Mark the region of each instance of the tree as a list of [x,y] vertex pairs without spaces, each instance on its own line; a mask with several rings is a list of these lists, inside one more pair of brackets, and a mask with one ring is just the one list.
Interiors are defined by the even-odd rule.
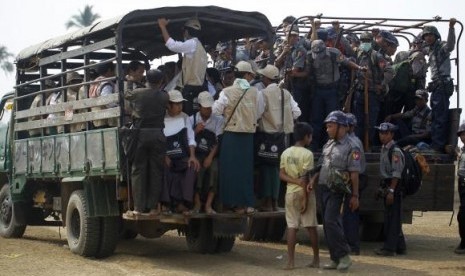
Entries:
[[9,59],[13,57],[13,54],[9,52],[8,51],[6,47],[2,45],[0,45],[0,69],[4,71],[5,73],[9,73],[13,71],[14,69],[13,63]]
[[94,13],[92,10],[93,6],[87,5],[86,4],[83,11],[79,11],[79,14],[73,15],[70,20],[66,23],[66,28],[68,29],[72,27],[79,27],[77,28],[86,27],[91,25],[101,16],[97,13]]

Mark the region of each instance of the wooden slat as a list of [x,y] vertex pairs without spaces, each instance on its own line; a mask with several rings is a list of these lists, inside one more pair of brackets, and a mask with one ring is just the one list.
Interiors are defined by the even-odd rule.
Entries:
[[38,120],[19,123],[15,124],[15,131],[20,131],[41,128],[57,126],[97,120],[104,119],[119,117],[120,115],[120,107],[113,107],[115,108],[102,109],[102,110],[90,112],[73,114],[73,120],[66,120],[64,115],[60,116],[57,113],[57,118],[52,120],[48,119],[42,119]]
[[52,113],[56,113],[63,112],[69,108],[69,106],[72,106],[73,110],[77,110],[81,109],[107,105],[113,103],[118,103],[119,99],[118,93],[112,93],[114,94],[99,97],[97,98],[89,98],[76,101],[72,101],[63,103],[60,103],[56,105],[51,105],[43,106],[36,108],[18,111],[15,114],[15,119],[22,119],[37,116],[42,116],[47,115]]

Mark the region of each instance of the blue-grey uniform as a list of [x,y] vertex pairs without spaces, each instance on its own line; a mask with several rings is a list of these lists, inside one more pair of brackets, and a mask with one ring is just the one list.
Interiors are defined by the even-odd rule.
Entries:
[[[458,161],[458,168],[457,172],[458,178],[458,190],[460,202],[459,212],[458,213],[457,218],[459,229],[459,234],[461,239],[460,243],[454,252],[461,254],[465,253],[465,147],[462,147],[460,153]],[[462,129],[465,129],[464,125],[458,130],[460,131],[458,134],[460,135]]]
[[319,198],[323,220],[325,235],[330,253],[330,257],[333,262],[338,263],[341,259],[349,254],[350,248],[346,239],[342,225],[342,216],[340,210],[344,198],[344,194],[331,191],[328,186],[330,167],[348,172],[360,172],[361,168],[360,162],[361,156],[360,149],[347,135],[338,141],[334,140],[330,140],[324,145],[322,154],[318,163],[322,165],[319,176],[318,183]]
[[[388,193],[394,193],[394,201],[392,205],[387,205],[385,199],[384,226],[385,241],[382,249],[388,252],[401,254],[405,253],[406,245],[402,229],[402,194],[400,181],[405,164],[404,156],[399,147],[395,145],[395,141],[392,140],[382,147],[380,158],[380,173],[382,180],[382,184],[386,189]],[[395,190],[389,188],[392,178],[400,179],[397,184]],[[389,152],[392,146],[392,156],[390,160],[389,156]]]
[[360,48],[357,52],[357,56],[356,63],[360,66],[367,68],[367,72],[357,71],[356,79],[357,83],[353,106],[353,112],[357,119],[356,135],[361,139],[364,137],[365,127],[364,123],[365,119],[364,102],[365,76],[368,76],[368,88],[369,112],[368,116],[369,120],[369,144],[373,145],[375,133],[374,127],[377,122],[381,107],[381,103],[385,94],[387,85],[393,79],[393,70],[391,64],[379,53],[372,49]]
[[310,122],[314,130],[311,147],[312,151],[319,151],[327,138],[323,129],[323,121],[330,112],[339,109],[339,92],[340,72],[339,65],[348,66],[350,61],[342,55],[338,49],[330,47],[326,47],[325,43],[321,40],[316,40],[312,42],[311,53],[307,53],[306,65],[306,69],[313,84]]
[[450,102],[449,98],[452,94],[454,90],[453,81],[450,76],[451,68],[450,53],[455,49],[455,28],[449,28],[447,42],[442,41],[438,31],[434,26],[425,26],[423,32],[423,38],[428,34],[434,34],[437,38],[433,45],[429,45],[429,67],[431,74],[431,78],[432,82],[428,84],[428,90],[432,93],[431,97],[432,119],[432,148],[439,151],[443,151],[446,143],[445,137],[448,137],[449,114],[448,111]]
[[[360,251],[360,243],[359,228],[360,220],[359,209],[352,211],[349,205],[351,196],[350,194],[346,196],[344,203],[343,216],[343,225],[344,233],[346,237],[348,243],[351,249],[351,254],[359,255]],[[366,186],[367,182],[366,175],[364,175],[366,168],[366,160],[361,140],[356,136],[354,132],[352,132],[347,135],[360,151],[360,164],[359,185],[359,189],[358,194],[360,198],[361,192]]]

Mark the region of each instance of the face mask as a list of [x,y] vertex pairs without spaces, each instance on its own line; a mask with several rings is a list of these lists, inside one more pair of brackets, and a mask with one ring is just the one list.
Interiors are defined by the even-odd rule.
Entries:
[[371,50],[372,46],[372,43],[360,43],[362,44],[358,47],[364,52],[367,52]]

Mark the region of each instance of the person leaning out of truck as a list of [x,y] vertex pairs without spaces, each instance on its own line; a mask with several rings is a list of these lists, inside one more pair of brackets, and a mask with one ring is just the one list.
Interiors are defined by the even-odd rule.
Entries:
[[165,179],[161,194],[161,201],[164,207],[164,211],[168,211],[166,207],[180,213],[184,213],[189,212],[189,208],[192,204],[194,195],[194,186],[196,175],[199,170],[200,166],[195,154],[196,143],[195,139],[195,135],[188,115],[182,111],[184,99],[180,91],[176,90],[172,90],[168,92],[169,98],[169,102],[164,121],[164,133],[167,139],[167,148],[165,160]]

